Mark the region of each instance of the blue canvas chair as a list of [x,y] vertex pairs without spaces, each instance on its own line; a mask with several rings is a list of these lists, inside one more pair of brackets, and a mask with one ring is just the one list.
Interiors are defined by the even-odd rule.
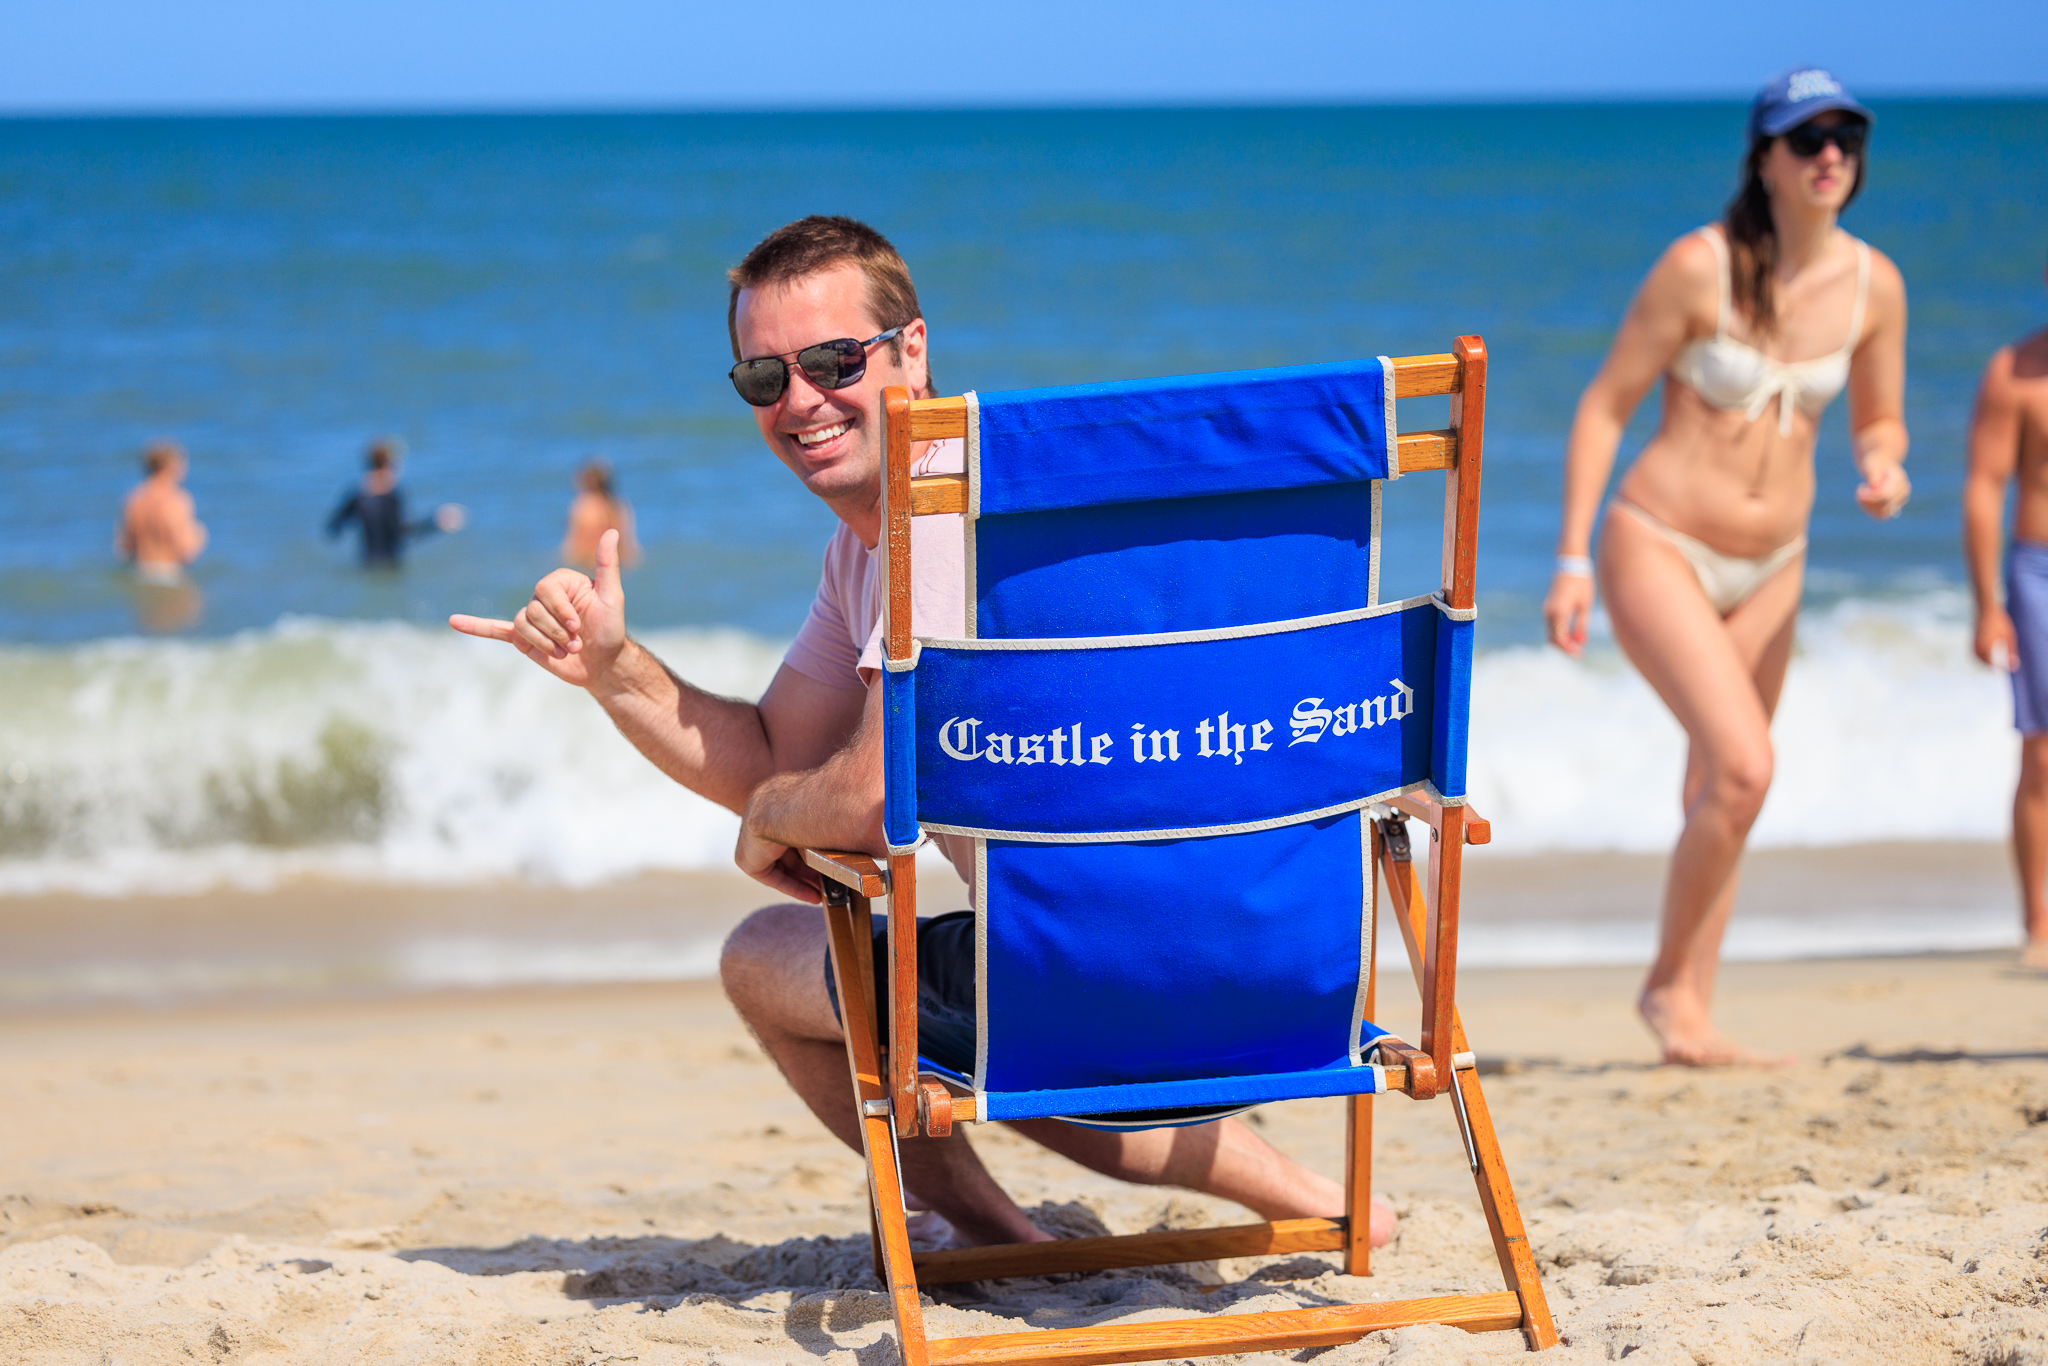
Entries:
[[[1445,355],[931,400],[886,391],[886,859],[807,850],[827,881],[826,913],[870,1175],[879,1274],[892,1295],[905,1366],[952,1362],[1105,1362],[1326,1345],[1417,1322],[1521,1331],[1534,1348],[1557,1340],[1454,1003],[1461,850],[1488,833],[1464,802],[1486,351],[1470,336]],[[960,1123],[1054,1117],[1139,1128],[1302,1096],[1348,1098],[1347,1217],[912,1254],[895,1145]],[[925,1339],[919,1285],[1314,1250],[1340,1251],[1351,1274],[1368,1274],[1372,1099],[1390,1091],[1441,1102],[1461,1130],[1507,1287],[1498,1293],[940,1340]],[[928,831],[968,837],[976,844],[978,1025],[972,1066],[917,1056],[914,849]],[[1446,478],[1441,592],[1405,601],[1378,600],[1382,481],[1427,471]],[[964,512],[969,639],[914,639],[909,614],[912,517]],[[1374,929],[1384,904],[1402,930],[1422,1001],[1421,1037],[1414,1047],[1375,1027]],[[868,902],[888,895],[888,1039],[878,1032]],[[912,442],[964,437],[966,475],[910,478]],[[1399,435],[1395,399],[1449,394],[1450,429]],[[1427,878],[1411,860],[1405,817],[1428,825]]]

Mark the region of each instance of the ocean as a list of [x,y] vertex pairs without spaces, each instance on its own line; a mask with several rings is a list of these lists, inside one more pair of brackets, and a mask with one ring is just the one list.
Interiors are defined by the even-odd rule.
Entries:
[[[1537,608],[1550,568],[1563,434],[1634,287],[1666,242],[1719,214],[1741,156],[1742,106],[1706,103],[1298,109],[846,112],[805,114],[0,120],[0,896],[167,894],[312,877],[376,885],[603,884],[652,872],[727,867],[734,821],[642,763],[589,703],[505,650],[448,633],[449,611],[509,614],[553,563],[575,467],[602,453],[636,511],[646,559],[627,579],[629,620],[684,675],[721,691],[757,690],[803,616],[832,519],[766,453],[728,383],[723,270],[770,228],[806,212],[847,212],[890,234],[917,273],[942,392],[1440,351],[1459,333],[1482,333],[1492,355],[1472,784],[1504,855],[1664,849],[1677,831],[1681,733],[1602,636],[1583,665],[1542,648]],[[1777,783],[1754,838],[1763,849],[2002,839],[2016,758],[2005,683],[1968,657],[1969,604],[1957,551],[1963,443],[1977,376],[1991,350],[2048,319],[2041,209],[2048,201],[2048,101],[1881,101],[1868,184],[1845,222],[1900,264],[1912,299],[1907,400],[1915,499],[1897,522],[1873,524],[1855,508],[1843,403],[1823,421],[1806,616],[1779,724]],[[114,519],[147,440],[183,441],[211,543],[183,598],[139,594],[109,554]],[[400,574],[365,574],[321,526],[378,434],[402,438],[409,497],[468,507],[467,530],[419,542]],[[1390,539],[1390,593],[1434,583],[1437,547],[1428,532]],[[1389,507],[1429,513],[1434,481],[1395,485]],[[1404,426],[1441,425],[1440,399],[1404,405]],[[1629,431],[1625,460],[1653,423],[1654,397]]]

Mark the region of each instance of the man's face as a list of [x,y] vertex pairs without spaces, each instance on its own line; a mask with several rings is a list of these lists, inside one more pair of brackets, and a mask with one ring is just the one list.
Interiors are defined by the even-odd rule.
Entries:
[[[859,506],[879,498],[882,457],[881,391],[887,386],[902,385],[919,394],[927,383],[925,322],[918,318],[903,330],[900,362],[887,341],[867,349],[867,369],[860,381],[839,390],[820,390],[798,366],[790,365],[785,392],[775,404],[752,410],[765,442],[814,495],[836,506]],[[882,330],[870,310],[866,281],[859,265],[849,262],[788,283],[740,291],[735,326],[742,358],[789,357],[807,346],[840,338],[864,340]]]

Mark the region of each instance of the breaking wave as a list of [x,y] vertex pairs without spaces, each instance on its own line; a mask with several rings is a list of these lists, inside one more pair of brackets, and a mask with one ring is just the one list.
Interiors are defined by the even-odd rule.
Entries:
[[[0,651],[0,893],[186,891],[223,884],[259,887],[301,873],[432,885],[506,877],[584,886],[648,870],[729,866],[735,817],[674,785],[642,760],[590,702],[504,647],[405,625],[288,619],[269,629],[213,641],[124,640]],[[1887,839],[2003,838],[2017,758],[2005,681],[1969,659],[1967,599],[1948,590],[1900,600],[1849,600],[1807,617],[1777,722],[1777,780],[1754,837],[1758,845],[1831,845]],[[1652,693],[1611,650],[1581,664],[1540,648],[1482,651],[1476,668],[1470,790],[1504,854],[1567,849],[1660,850],[1676,836],[1684,737]],[[755,696],[773,674],[780,646],[735,630],[654,632],[645,640],[685,677],[718,692]]]

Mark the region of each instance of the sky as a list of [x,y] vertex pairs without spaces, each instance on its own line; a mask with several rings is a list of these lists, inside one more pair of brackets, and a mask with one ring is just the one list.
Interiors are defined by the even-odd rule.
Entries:
[[1032,0],[1028,3],[802,3],[737,0],[346,0],[20,0],[0,7],[0,114],[664,108],[680,109],[1427,102],[1470,100],[1746,97],[1773,71],[1804,63],[1828,66],[1858,94],[2048,94],[2048,4],[2040,0],[1953,0],[1941,6],[1886,0],[1820,6],[1749,0],[1683,5],[1644,0],[1372,5],[1352,0],[1292,0],[1286,4],[1209,1]]

